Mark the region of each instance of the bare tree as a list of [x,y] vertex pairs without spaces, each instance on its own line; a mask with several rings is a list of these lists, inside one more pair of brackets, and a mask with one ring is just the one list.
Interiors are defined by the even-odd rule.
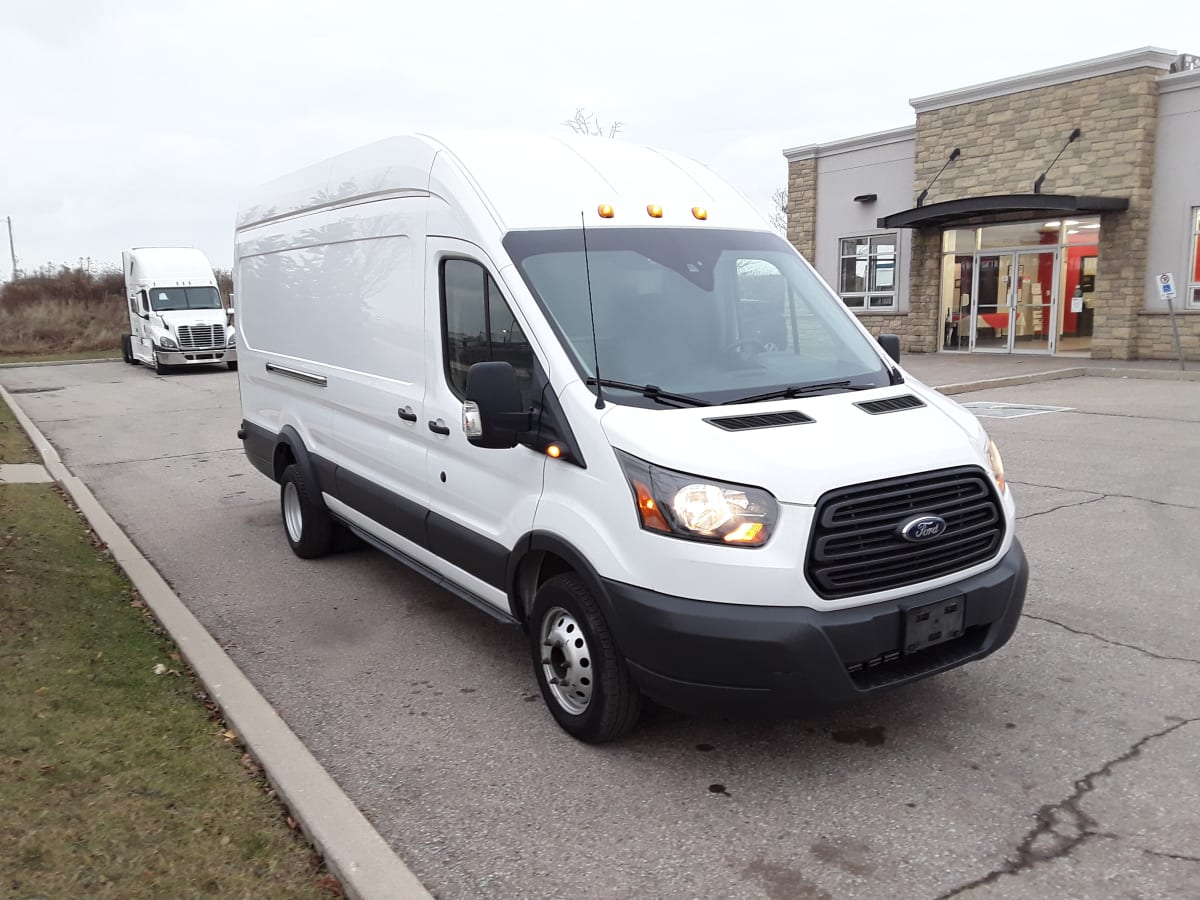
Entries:
[[786,236],[788,221],[788,200],[786,188],[778,188],[771,194],[772,207],[769,219],[772,226]]
[[606,128],[594,113],[587,112],[582,108],[577,108],[573,116],[562,123],[578,134],[605,137],[611,139],[616,138],[623,128],[623,123],[619,121],[614,121]]

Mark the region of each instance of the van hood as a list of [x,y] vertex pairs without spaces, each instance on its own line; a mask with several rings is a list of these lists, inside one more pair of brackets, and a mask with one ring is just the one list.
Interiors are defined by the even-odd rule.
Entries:
[[[649,409],[611,404],[601,423],[612,446],[659,466],[709,478],[760,487],[772,493],[780,502],[813,505],[827,491],[848,485],[955,466],[985,464],[980,428],[969,413],[959,416],[942,407],[952,402],[907,383],[900,386],[816,397],[738,405],[681,409]],[[708,420],[721,418],[764,415],[782,412],[802,412],[813,422],[729,431]],[[871,414],[854,404],[906,395],[918,397],[926,405],[894,412]]]

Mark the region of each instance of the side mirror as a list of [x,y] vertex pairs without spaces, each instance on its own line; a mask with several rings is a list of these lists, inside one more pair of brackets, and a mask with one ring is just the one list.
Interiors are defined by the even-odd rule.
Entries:
[[517,444],[519,435],[531,429],[531,414],[524,407],[514,369],[509,362],[480,362],[472,365],[468,371],[466,395],[463,411],[463,429],[470,443],[475,446],[496,449],[512,448]]
[[877,339],[879,344],[882,348],[897,364],[900,360],[901,353],[899,336],[894,334],[882,334]]

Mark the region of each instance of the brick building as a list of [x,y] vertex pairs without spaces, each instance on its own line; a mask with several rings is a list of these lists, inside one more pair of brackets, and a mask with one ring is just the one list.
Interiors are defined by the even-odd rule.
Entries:
[[1159,274],[1172,273],[1178,293],[1174,307],[1185,356],[1200,360],[1200,58],[1146,48],[912,100],[916,125],[840,141],[788,149],[788,237],[874,333],[899,333],[906,351],[1025,352],[1121,359],[1175,357],[1168,310],[1159,287]]

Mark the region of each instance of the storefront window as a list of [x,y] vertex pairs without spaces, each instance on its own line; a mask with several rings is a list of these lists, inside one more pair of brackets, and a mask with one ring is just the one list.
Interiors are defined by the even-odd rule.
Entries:
[[895,233],[842,239],[840,243],[839,282],[839,293],[848,307],[859,309],[894,309],[896,305],[895,293],[896,283],[897,239]]
[[[1090,350],[1099,261],[1098,247],[1101,224],[1098,215],[990,225],[972,229],[951,229],[944,232],[940,290],[941,349],[948,350],[1016,350],[1049,349],[1049,330],[1057,328],[1055,348],[1059,353]],[[1196,283],[1189,288],[1190,301],[1200,306],[1200,259],[1192,259],[1192,275]],[[1200,245],[1200,209],[1193,211],[1194,245]]]
[[985,226],[981,230],[980,249],[1002,249],[1034,246],[1058,243],[1061,220],[1044,221]]

